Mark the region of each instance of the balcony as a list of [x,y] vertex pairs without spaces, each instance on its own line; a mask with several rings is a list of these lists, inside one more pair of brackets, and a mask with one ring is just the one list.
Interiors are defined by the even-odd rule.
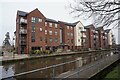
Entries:
[[20,45],[26,45],[26,40],[21,40],[20,43]]
[[84,35],[80,38],[83,39],[87,38],[86,37],[86,35]]
[[81,32],[81,33],[85,33],[86,31],[86,29],[82,29]]
[[98,38],[94,37],[94,41],[95,40]]
[[27,20],[23,18],[20,18],[20,24],[27,24]]
[[20,29],[20,34],[27,34],[27,30],[25,29]]
[[95,31],[92,33],[97,34],[98,34],[98,31]]

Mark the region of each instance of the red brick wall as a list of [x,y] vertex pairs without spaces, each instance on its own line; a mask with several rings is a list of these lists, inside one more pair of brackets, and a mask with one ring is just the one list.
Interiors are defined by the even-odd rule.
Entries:
[[[45,40],[44,39],[45,35],[45,31],[44,33],[45,27],[44,28],[45,24],[45,17],[41,14],[43,13],[39,12],[36,8],[34,11],[30,12],[28,16],[27,17],[28,22],[27,25],[28,23],[27,28],[28,31],[27,36],[28,36],[27,41],[28,41],[27,50],[28,54],[31,50],[31,47],[40,47],[41,46],[44,51],[45,49]],[[31,42],[31,38],[32,26],[31,17],[40,17],[42,20],[42,22],[39,22],[35,23],[35,42]],[[40,37],[44,38],[42,39],[44,40],[40,41]],[[40,28],[42,28],[42,32],[41,33]]]
[[[72,40],[74,40],[74,33],[74,28],[71,29],[72,26],[67,25],[62,22],[59,22],[59,23],[63,30],[63,35],[62,33],[63,37],[63,43],[68,45],[68,46],[67,46],[66,45],[66,49],[68,49],[68,47],[69,46],[69,47],[71,50],[73,46],[74,49],[74,41],[73,42],[72,44]],[[69,26],[69,29],[67,29],[67,26]],[[67,32],[68,33],[70,33],[69,37],[68,35]],[[71,32],[73,35],[73,36],[71,36]],[[68,41],[69,39],[69,43]]]
[[[47,29],[47,34],[44,36],[47,38],[47,42],[46,45],[49,46],[59,46],[60,44],[60,25],[58,23],[48,22],[47,21],[47,26],[45,26],[46,31]],[[49,23],[52,23],[52,27],[49,27]],[[55,42],[55,38],[58,38],[58,42]],[[49,34],[49,31],[52,31],[52,35]],[[51,43],[49,39],[52,38],[53,40]],[[57,24],[57,28],[55,28],[55,24]],[[55,35],[55,31],[57,31],[57,35]]]

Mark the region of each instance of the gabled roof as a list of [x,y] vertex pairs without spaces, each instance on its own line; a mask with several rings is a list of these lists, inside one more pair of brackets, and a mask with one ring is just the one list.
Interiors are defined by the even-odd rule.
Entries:
[[76,26],[76,24],[75,23],[71,23],[60,21],[58,21],[64,23],[65,25],[72,26]]
[[78,22],[74,22],[73,24],[75,25],[81,21],[76,21]]
[[19,11],[19,9],[17,12],[19,16],[25,16],[29,13],[23,11]]
[[83,27],[87,28],[90,28],[94,26],[93,24],[91,24]]
[[51,22],[58,23],[58,21],[52,19],[46,18],[45,22],[46,21],[47,22]]
[[104,28],[102,27],[99,27],[95,28],[95,30],[99,30]]
[[105,32],[108,33],[110,33],[108,32],[112,29],[106,29]]

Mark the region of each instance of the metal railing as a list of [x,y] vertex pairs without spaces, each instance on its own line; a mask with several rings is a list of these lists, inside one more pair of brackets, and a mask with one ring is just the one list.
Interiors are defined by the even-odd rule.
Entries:
[[[106,58],[103,60],[96,62],[95,64],[88,66],[88,67],[81,69],[69,75],[65,76],[63,78],[79,78],[80,77],[80,72],[82,72],[82,71],[87,71],[89,69],[93,70],[90,72],[91,74],[87,75],[87,76],[85,75],[85,76],[81,76],[85,78],[89,78],[93,76],[102,70],[105,69],[107,67],[111,64],[118,60],[119,58],[115,58],[118,57],[118,55],[110,56]],[[97,68],[95,69],[95,68]],[[92,68],[92,69],[91,68]],[[93,68],[94,68],[94,69]],[[85,77],[86,76],[86,77]]]
[[27,24],[27,19],[21,18],[20,19],[20,23],[24,23]]
[[20,29],[20,34],[27,34],[27,29]]

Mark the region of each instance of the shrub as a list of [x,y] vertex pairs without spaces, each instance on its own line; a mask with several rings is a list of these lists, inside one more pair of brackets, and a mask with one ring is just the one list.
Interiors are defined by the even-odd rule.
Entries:
[[48,54],[53,53],[49,50],[45,50],[45,53]]
[[43,52],[40,50],[34,50],[34,53],[37,54],[41,54]]

